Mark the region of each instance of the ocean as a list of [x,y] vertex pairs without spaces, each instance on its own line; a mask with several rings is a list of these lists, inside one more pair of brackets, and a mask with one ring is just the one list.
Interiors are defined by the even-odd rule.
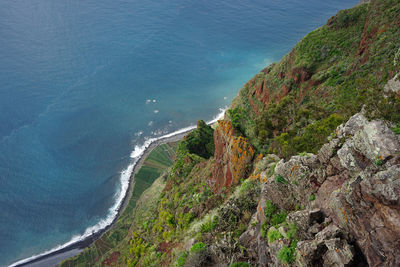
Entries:
[[211,120],[229,104],[243,84],[263,68],[282,57],[307,33],[324,23],[339,10],[354,6],[359,0],[306,1],[292,0],[223,0],[219,1],[165,0],[68,0],[1,0],[0,6],[0,266],[5,266],[77,240],[105,226],[112,220],[127,183],[130,167],[142,150],[146,140],[164,135],[195,124],[198,119]]

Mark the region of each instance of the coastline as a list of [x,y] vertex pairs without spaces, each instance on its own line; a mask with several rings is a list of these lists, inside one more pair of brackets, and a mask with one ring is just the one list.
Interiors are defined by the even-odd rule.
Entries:
[[[57,247],[38,255],[34,255],[29,258],[23,259],[11,264],[10,267],[30,266],[35,267],[39,267],[55,266],[65,259],[72,257],[78,254],[88,247],[105,233],[113,227],[125,209],[132,195],[135,182],[134,177],[140,169],[147,157],[153,149],[162,144],[171,143],[179,141],[187,134],[197,127],[195,126],[189,126],[157,138],[150,138],[140,147],[135,147],[135,150],[131,153],[131,158],[137,159],[132,164],[132,169],[129,176],[128,185],[123,197],[116,211],[116,214],[111,223],[86,237],[70,244],[66,243],[60,248]],[[220,109],[220,113],[216,115],[213,119],[206,123],[210,125],[213,124],[223,117],[226,109]]]

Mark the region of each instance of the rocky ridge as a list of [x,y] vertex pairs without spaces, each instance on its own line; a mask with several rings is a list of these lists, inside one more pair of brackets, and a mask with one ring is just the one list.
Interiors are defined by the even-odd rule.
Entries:
[[[381,120],[369,121],[359,112],[337,128],[333,138],[319,150],[317,155],[309,154],[293,157],[286,161],[282,159],[276,164],[273,174],[269,168],[262,171],[262,176],[268,176],[266,181],[261,180],[261,192],[257,212],[253,215],[257,222],[256,227],[253,222],[240,238],[241,245],[247,248],[252,263],[257,266],[282,266],[276,255],[286,245],[291,241],[285,235],[289,225],[295,223],[298,228],[298,239],[293,266],[347,266],[351,265],[366,266],[396,266],[400,265],[400,152],[400,137],[391,131],[391,125]],[[282,236],[273,242],[267,242],[261,234],[261,228],[265,221],[266,200],[272,201],[278,208],[289,211],[285,223],[270,228],[278,228]],[[276,177],[282,177],[281,183]]]

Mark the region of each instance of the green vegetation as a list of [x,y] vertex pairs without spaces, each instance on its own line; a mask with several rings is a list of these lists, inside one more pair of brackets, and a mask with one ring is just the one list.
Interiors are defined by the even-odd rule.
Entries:
[[268,242],[271,243],[276,242],[274,241],[278,240],[283,237],[279,231],[275,229],[271,228],[268,232],[267,234]]
[[279,183],[282,184],[286,184],[288,183],[279,173],[277,176],[276,174],[275,181],[275,182],[279,184]]
[[270,220],[270,224],[276,226],[285,221],[287,216],[287,213],[285,211],[281,211],[281,212],[274,214],[272,216]]
[[244,134],[245,123],[247,118],[245,110],[241,108],[237,107],[228,110],[227,113],[227,114],[232,124],[237,133],[242,134],[240,135]]
[[278,253],[277,258],[283,263],[288,264],[292,263],[295,259],[297,241],[293,241],[290,246],[285,245]]
[[177,262],[177,266],[179,267],[183,267],[186,262],[186,260],[188,256],[189,253],[185,251],[185,252],[182,253],[182,255],[178,257]]
[[392,129],[395,134],[400,134],[400,123],[399,123]]
[[[64,261],[59,265],[64,266],[80,266],[95,265],[95,263],[106,259],[114,250],[119,244],[123,243],[126,248],[121,257],[132,258],[128,263],[134,264],[136,259],[154,250],[149,243],[143,239],[138,231],[133,231],[128,239],[129,230],[134,224],[139,225],[145,229],[148,228],[148,219],[151,215],[151,207],[157,207],[157,201],[152,198],[155,194],[160,194],[165,185],[163,178],[156,180],[166,169],[172,165],[177,144],[162,144],[152,150],[135,176],[132,196],[123,212],[111,230],[107,232],[91,246],[75,257]],[[139,197],[143,194],[146,203],[138,203]],[[151,185],[152,191],[147,191]],[[147,206],[143,210],[142,206]]]
[[[280,261],[284,263],[289,264],[293,262],[295,258],[296,248],[298,235],[297,237],[298,228],[296,224],[289,224],[286,222],[287,212],[283,210],[279,211],[276,205],[269,200],[267,200],[264,212],[266,220],[261,226],[261,235],[265,238],[267,238],[269,243],[272,243],[284,237],[290,244],[290,246],[284,246],[279,252],[277,256]],[[276,229],[283,226],[286,232],[282,235],[280,231]]]
[[218,224],[218,217],[215,216],[209,220],[201,225],[201,230],[200,228],[201,233],[213,232],[211,231],[214,230]]
[[314,201],[316,198],[314,194],[311,194],[309,198],[310,201]]
[[359,5],[351,9],[341,11],[325,25],[311,32],[298,43],[290,53],[258,74],[243,87],[233,102],[232,111],[227,113],[233,123],[260,153],[273,153],[285,158],[304,152],[316,153],[321,146],[338,125],[360,110],[364,105],[369,119],[381,118],[400,124],[400,99],[394,95],[383,96],[383,86],[400,71],[400,43],[400,28],[397,23],[400,3],[393,0],[383,0]]
[[201,242],[197,242],[199,243],[194,244],[190,250],[190,253],[196,253],[202,251],[206,249],[206,245],[203,243]]
[[268,199],[266,202],[265,211],[265,215],[267,218],[271,218],[275,213],[277,209],[277,207],[273,204],[271,200]]
[[198,155],[206,159],[210,158],[214,153],[214,147],[213,132],[215,131],[202,120],[199,120],[197,124],[197,129],[191,132],[187,135],[182,143],[188,150],[190,153]]
[[266,219],[264,223],[261,226],[261,235],[265,238],[267,238],[267,234],[269,229],[271,226],[278,227],[281,223],[285,222],[287,216],[287,212],[283,210],[279,211],[276,205],[274,204],[269,200],[266,200],[266,205],[264,210],[264,214]]

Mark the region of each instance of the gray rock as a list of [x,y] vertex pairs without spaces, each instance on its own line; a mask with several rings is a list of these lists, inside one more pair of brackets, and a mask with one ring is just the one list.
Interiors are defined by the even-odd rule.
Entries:
[[354,148],[354,144],[351,140],[351,142],[347,142],[343,145],[341,149],[338,150],[337,154],[339,158],[341,165],[348,170],[352,171],[353,172],[358,172],[363,170],[366,166],[366,165],[360,157],[360,155],[355,152]]
[[391,94],[399,94],[400,92],[400,77],[398,77],[399,75],[397,74],[393,79],[389,80],[387,84],[384,87],[384,92],[386,95]]
[[354,146],[356,150],[364,156],[368,158],[371,162],[375,162],[378,160],[384,160],[391,156],[393,156],[397,153],[400,152],[399,147],[399,142],[396,135],[392,131],[385,122],[381,121],[372,121],[364,126],[362,130],[357,132],[354,137]]
[[365,127],[365,126],[368,122],[368,121],[363,114],[359,113],[358,113],[354,115],[344,124],[343,128],[338,128],[337,133],[338,131],[338,136],[340,139],[343,135],[343,137],[352,136],[359,130]]
[[400,165],[396,165],[391,167],[386,170],[379,172],[372,176],[368,179],[366,179],[361,182],[361,186],[362,190],[366,193],[374,196],[382,201],[388,205],[400,205]]

